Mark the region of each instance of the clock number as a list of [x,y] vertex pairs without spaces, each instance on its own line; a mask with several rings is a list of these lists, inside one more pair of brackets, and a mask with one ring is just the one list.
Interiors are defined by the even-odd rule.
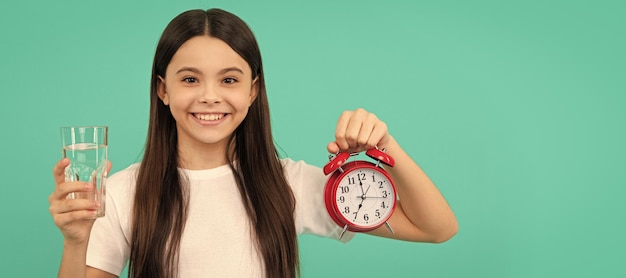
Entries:
[[340,186],[341,190],[341,193],[344,194],[349,192],[349,187],[347,186]]
[[344,214],[350,213],[350,209],[347,205],[344,209]]
[[[381,210],[377,209],[375,211],[375,216],[379,218],[380,218],[381,214],[380,215],[380,211]],[[384,202],[383,205],[384,207]]]
[[357,177],[359,181],[363,181],[366,180],[366,174],[364,173],[359,173],[358,172]]
[[350,185],[355,184],[355,180],[354,177],[348,177],[348,184]]
[[388,196],[388,195],[387,191],[382,191],[383,195],[382,197],[385,198],[389,197]]
[[385,188],[383,186],[383,181],[379,181],[379,189]]
[[376,182],[374,173],[372,176],[372,181],[375,182]]
[[382,201],[381,208],[386,208],[384,201],[383,203]]
[[367,221],[369,220],[369,218],[368,214],[364,214],[364,220]]
[[345,202],[345,197],[344,196],[340,196],[339,199],[340,202],[343,203]]

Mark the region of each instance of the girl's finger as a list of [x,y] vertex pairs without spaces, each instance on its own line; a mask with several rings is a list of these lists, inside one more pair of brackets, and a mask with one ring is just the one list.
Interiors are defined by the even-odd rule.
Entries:
[[375,115],[370,113],[366,117],[366,118],[362,124],[360,131],[357,138],[357,147],[362,148],[367,148],[367,144],[371,139],[373,130],[376,125],[378,120],[376,116]]
[[351,111],[344,111],[339,118],[339,119],[337,123],[335,134],[335,140],[337,145],[340,149],[344,150],[349,148],[349,145],[346,139],[346,130],[350,121],[353,112]]
[[58,200],[51,203],[49,210],[52,215],[68,213],[73,211],[90,210],[96,210],[100,206],[99,203],[93,200],[85,199],[65,199],[63,200]]
[[55,200],[64,200],[69,193],[76,192],[88,192],[93,190],[93,186],[91,183],[83,182],[65,182],[56,185],[54,192],[50,196],[49,200],[51,202]]
[[107,161],[107,170],[106,172],[108,176],[108,172],[109,174],[112,167],[112,163],[108,160]]
[[[363,126],[366,121],[368,116],[370,113],[360,108],[353,112],[349,120],[348,126],[346,128],[346,133],[345,137],[348,144],[348,148],[353,149],[358,149],[359,146],[358,141],[360,135],[363,131]],[[367,134],[363,136],[368,136]]]
[[55,166],[53,167],[53,171],[52,171],[55,182],[56,185],[60,184],[64,182],[65,182],[65,168],[70,165],[70,161],[68,158],[64,158],[60,160],[59,160]]
[[92,219],[95,221],[94,217],[98,211],[94,210],[77,210],[73,211],[59,214],[53,214],[53,220],[56,226],[62,228],[68,225],[73,222],[81,220],[85,220]]
[[334,154],[335,154],[340,151],[340,149],[336,142],[331,142],[327,145],[327,149],[329,153]]
[[376,147],[380,148],[384,148],[388,140],[388,131],[387,127],[385,123],[381,121],[379,121],[373,128],[373,129],[367,143],[365,144],[365,148],[367,149],[371,149]]
[[362,122],[352,118],[347,127],[345,132],[345,136],[344,136],[346,144],[345,149],[347,149],[357,147],[357,139],[359,135],[362,126]]

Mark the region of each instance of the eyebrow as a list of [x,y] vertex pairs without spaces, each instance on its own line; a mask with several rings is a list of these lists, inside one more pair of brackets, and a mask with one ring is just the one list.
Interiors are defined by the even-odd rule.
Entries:
[[[238,73],[244,74],[243,70],[237,67],[229,67],[227,68],[222,69],[218,72],[218,76],[220,74],[224,74],[228,72],[233,71],[240,72]],[[183,67],[176,72],[176,74],[178,74],[185,71],[189,71],[197,74],[201,74],[201,72],[199,69],[192,67]]]

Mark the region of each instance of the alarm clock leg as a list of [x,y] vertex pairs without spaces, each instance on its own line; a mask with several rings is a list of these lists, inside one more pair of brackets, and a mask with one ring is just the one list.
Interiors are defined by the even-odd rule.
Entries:
[[388,222],[387,220],[385,223],[385,224],[389,231],[393,234],[394,234],[394,232],[391,226]]
[[344,225],[344,227],[341,233],[340,234],[339,239],[341,239],[348,228],[348,225],[346,225],[348,224]]

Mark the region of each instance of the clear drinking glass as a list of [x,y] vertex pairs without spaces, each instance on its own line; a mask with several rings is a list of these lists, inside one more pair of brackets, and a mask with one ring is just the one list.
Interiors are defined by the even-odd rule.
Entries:
[[67,199],[88,199],[97,201],[101,204],[94,218],[103,217],[105,213],[106,185],[108,146],[108,127],[104,126],[78,126],[74,127],[62,127],[61,130],[63,149],[62,147],[63,157],[70,159],[70,164],[65,170],[65,181],[77,181],[90,182],[93,186],[94,190],[89,192],[73,192],[67,195]]

